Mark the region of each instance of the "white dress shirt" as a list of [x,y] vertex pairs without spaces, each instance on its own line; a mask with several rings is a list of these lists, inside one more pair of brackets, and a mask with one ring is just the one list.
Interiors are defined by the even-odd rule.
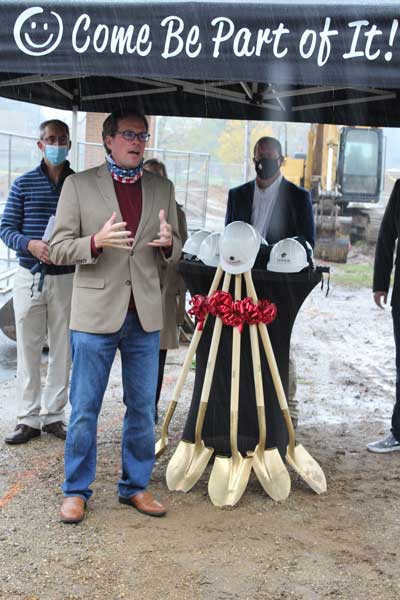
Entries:
[[282,179],[282,175],[280,175],[271,185],[264,189],[259,188],[256,179],[255,184],[252,208],[251,223],[258,232],[265,238],[269,227],[273,211],[278,195],[280,186]]

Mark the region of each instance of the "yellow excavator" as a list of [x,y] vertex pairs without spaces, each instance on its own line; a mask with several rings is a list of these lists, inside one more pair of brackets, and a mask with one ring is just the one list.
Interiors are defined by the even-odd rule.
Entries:
[[346,262],[350,243],[360,240],[375,242],[383,212],[370,210],[380,199],[383,190],[384,176],[384,138],[382,130],[378,128],[356,127],[340,127],[333,125],[312,124],[308,136],[308,151],[306,157],[287,158],[282,169],[287,178],[311,191],[315,214],[317,238],[314,254],[318,258],[335,262]]

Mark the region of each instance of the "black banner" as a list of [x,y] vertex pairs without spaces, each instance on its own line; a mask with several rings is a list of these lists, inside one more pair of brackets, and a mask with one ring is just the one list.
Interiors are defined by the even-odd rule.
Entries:
[[3,73],[66,73],[78,76],[97,75],[188,78],[200,80],[265,81],[290,85],[353,85],[398,88],[400,80],[400,59],[399,2],[393,2],[311,2],[307,0],[218,2],[116,1],[99,2],[95,1],[9,2],[1,2],[0,69]]

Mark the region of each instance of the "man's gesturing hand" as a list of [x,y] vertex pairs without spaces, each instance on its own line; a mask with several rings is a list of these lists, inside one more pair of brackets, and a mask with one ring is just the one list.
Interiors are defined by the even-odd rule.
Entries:
[[35,240],[31,239],[29,242],[27,247],[29,252],[34,256],[40,261],[47,264],[52,264],[49,258],[49,252],[48,243],[41,240]]
[[165,212],[162,208],[159,213],[160,226],[160,230],[158,234],[159,237],[148,243],[148,245],[158,247],[171,247],[173,242],[172,233],[172,227],[167,222],[165,216]]
[[116,213],[113,211],[111,218],[105,223],[100,231],[94,235],[94,240],[96,248],[102,248],[109,247],[127,250],[131,250],[131,247],[134,240],[131,236],[131,232],[125,229],[127,224],[126,222],[115,223]]

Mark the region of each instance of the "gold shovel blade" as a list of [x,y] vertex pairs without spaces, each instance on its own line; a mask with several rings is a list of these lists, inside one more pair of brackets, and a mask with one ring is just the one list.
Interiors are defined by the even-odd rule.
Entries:
[[318,495],[327,491],[327,485],[325,476],[320,466],[317,462],[301,444],[297,444],[292,451],[289,445],[287,448],[286,459],[288,463]]
[[264,490],[273,500],[278,502],[286,500],[290,492],[291,486],[291,481],[287,470],[277,448],[265,450],[257,446],[253,456],[253,467],[257,477]]
[[193,443],[182,441],[178,445],[175,452],[170,461],[167,467],[166,474],[166,480],[169,491],[171,490],[187,492],[195,485],[202,475],[213,454],[214,450],[205,446],[203,441],[197,446]]
[[156,442],[155,449],[155,454],[156,458],[160,457],[165,451],[167,447],[168,443],[168,437],[164,437],[166,438],[161,438]]
[[237,504],[245,491],[250,475],[253,461],[252,457],[243,458],[240,454],[235,463],[233,458],[221,457],[216,457],[214,463],[209,482],[208,491],[211,500],[214,505],[219,507],[228,506],[233,506]]

